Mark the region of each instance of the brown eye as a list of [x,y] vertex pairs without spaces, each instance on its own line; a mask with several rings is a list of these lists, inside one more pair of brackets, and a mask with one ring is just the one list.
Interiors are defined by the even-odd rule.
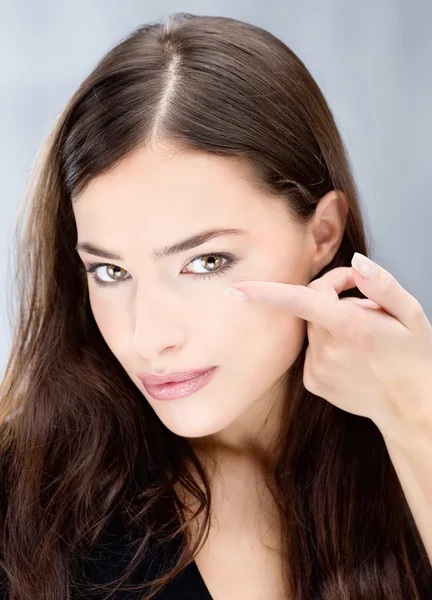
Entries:
[[125,270],[115,265],[107,265],[107,272],[109,276],[110,277],[115,281],[121,279],[118,272],[121,271],[127,272]]
[[[209,278],[222,275],[225,271],[233,267],[238,261],[234,255],[225,253],[208,253],[195,257],[188,263],[187,268],[186,275],[191,275],[195,278],[201,279],[205,278]],[[191,270],[191,264],[194,268],[194,271]],[[198,270],[195,269],[197,265]]]
[[[91,276],[97,284],[101,286],[114,285],[121,282],[126,279],[129,279],[122,276],[121,272],[127,273],[127,271],[115,265],[104,263],[93,263],[85,270],[92,275]],[[101,274],[102,269],[105,269],[104,273],[109,279],[102,279]]]
[[219,256],[214,254],[210,254],[208,255],[204,255],[202,259],[203,261],[207,263],[206,267],[209,267],[210,271],[212,271],[216,270],[220,267],[222,263],[222,258]]
[[[195,272],[186,271],[185,275],[191,275],[195,278],[205,279],[221,275],[226,271],[234,266],[239,261],[236,257],[229,253],[211,253],[194,257],[188,264],[188,266],[195,263],[201,262],[201,272]],[[131,279],[131,276],[125,277],[123,274],[128,272],[116,265],[105,263],[91,263],[85,270],[91,274],[92,279],[100,286],[113,286]],[[102,271],[108,279],[101,278]]]
[[[211,273],[214,271],[218,271],[222,266],[222,262],[224,259],[224,257],[218,254],[207,254],[196,257],[190,261],[189,265],[196,263],[197,267],[204,270],[199,271],[195,271],[194,274],[205,274]],[[225,260],[229,260],[226,257]]]

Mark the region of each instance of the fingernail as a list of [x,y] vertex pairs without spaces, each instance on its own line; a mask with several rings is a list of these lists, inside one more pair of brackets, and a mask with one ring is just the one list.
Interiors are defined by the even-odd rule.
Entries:
[[377,265],[367,257],[359,253],[355,252],[353,256],[351,264],[366,280],[372,278],[376,271]]
[[224,292],[225,295],[232,297],[236,299],[245,301],[247,298],[246,294],[245,294],[239,290],[234,288],[227,288]]

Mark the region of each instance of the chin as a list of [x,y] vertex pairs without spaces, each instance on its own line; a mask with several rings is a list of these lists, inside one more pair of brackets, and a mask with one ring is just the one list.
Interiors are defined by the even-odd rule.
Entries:
[[216,420],[195,419],[195,420],[183,415],[183,418],[179,421],[174,422],[171,420],[165,419],[161,419],[165,426],[173,433],[181,437],[188,438],[200,438],[216,434],[223,430],[230,424],[231,420],[227,422],[222,422],[220,418],[216,421]]

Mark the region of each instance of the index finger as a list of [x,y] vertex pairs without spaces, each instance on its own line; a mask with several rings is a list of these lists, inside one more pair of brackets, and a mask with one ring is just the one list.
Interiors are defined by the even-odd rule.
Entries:
[[343,329],[346,325],[347,319],[352,317],[352,306],[348,303],[341,303],[338,298],[333,298],[326,292],[318,291],[307,286],[284,283],[263,281],[248,281],[231,286],[247,294],[249,302],[264,304],[286,311],[300,318],[336,331]]

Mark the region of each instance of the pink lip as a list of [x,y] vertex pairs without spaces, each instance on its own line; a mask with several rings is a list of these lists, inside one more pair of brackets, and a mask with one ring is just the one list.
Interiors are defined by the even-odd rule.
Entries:
[[184,381],[194,378],[204,373],[213,368],[214,367],[207,367],[202,369],[185,371],[175,372],[170,372],[163,374],[138,374],[137,377],[141,380],[143,384],[151,386]]
[[147,392],[154,398],[160,400],[169,400],[188,396],[195,392],[207,384],[212,378],[218,367],[214,367],[200,372],[200,374],[194,378],[181,381],[155,385],[150,385],[143,382],[143,384]]

